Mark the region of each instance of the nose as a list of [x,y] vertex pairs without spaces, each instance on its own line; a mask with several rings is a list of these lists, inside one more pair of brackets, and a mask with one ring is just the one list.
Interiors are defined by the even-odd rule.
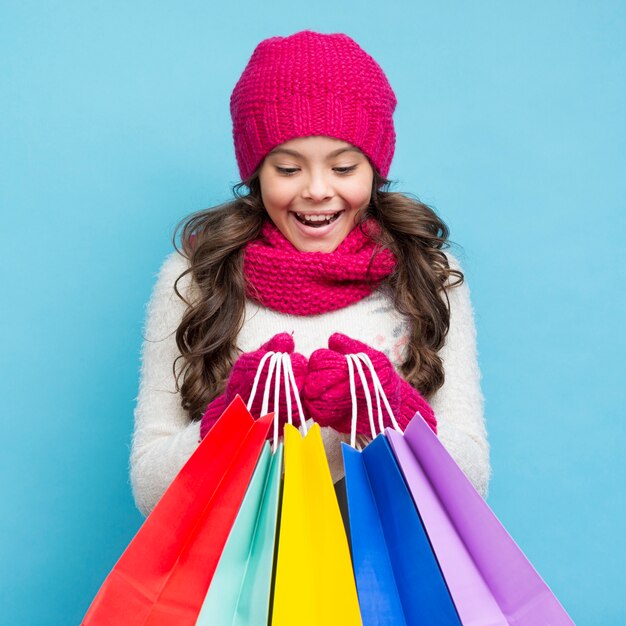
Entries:
[[305,199],[309,199],[315,202],[322,202],[332,197],[334,194],[333,188],[328,176],[324,172],[318,171],[311,171],[306,179],[302,194]]

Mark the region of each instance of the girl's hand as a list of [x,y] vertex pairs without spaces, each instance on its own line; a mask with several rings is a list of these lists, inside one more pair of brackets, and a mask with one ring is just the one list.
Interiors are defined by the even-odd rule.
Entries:
[[[238,393],[246,403],[251,393],[254,379],[262,357],[270,351],[287,353],[291,355],[291,360],[294,376],[299,393],[302,389],[307,369],[307,359],[302,354],[294,353],[295,346],[292,335],[288,333],[280,333],[273,337],[256,351],[242,354],[234,364],[226,388],[226,398],[229,403]],[[263,394],[269,369],[269,358],[265,364],[259,381],[251,411],[252,415],[256,420],[260,416]],[[279,416],[285,416],[287,408],[286,403],[284,382],[281,378],[279,409]],[[272,382],[269,398],[269,412],[274,408],[274,386]],[[291,405],[295,406],[295,399]]]
[[[307,359],[301,354],[293,352],[295,347],[292,335],[288,333],[280,333],[273,337],[256,351],[241,354],[233,366],[224,393],[216,398],[209,404],[201,422],[201,438],[203,438],[237,394],[247,403],[251,393],[255,376],[261,360],[269,351],[290,353],[295,382],[301,394],[307,369]],[[252,416],[256,419],[260,417],[263,395],[269,369],[269,358],[264,365],[259,381],[251,409]],[[285,397],[285,388],[281,373],[281,378],[279,408],[279,424],[286,424],[287,408]],[[273,411],[274,401],[274,383],[271,387],[269,395],[269,411]],[[295,407],[295,399],[292,392],[292,407]]]
[[[313,352],[309,358],[308,369],[303,392],[303,401],[309,416],[322,426],[329,426],[340,432],[349,433],[351,425],[352,403],[349,382],[348,364],[344,355],[363,352],[370,357],[398,424],[403,431],[418,410],[436,434],[436,420],[432,409],[422,395],[400,376],[385,354],[365,344],[340,333],[335,333],[328,340],[329,349],[320,349]],[[355,383],[357,399],[357,433],[371,436],[371,432],[365,396],[359,375],[355,372]],[[372,398],[375,420],[377,424],[377,413],[374,389],[368,369],[364,366],[364,370]],[[388,415],[383,406],[383,413],[386,425],[391,425]]]

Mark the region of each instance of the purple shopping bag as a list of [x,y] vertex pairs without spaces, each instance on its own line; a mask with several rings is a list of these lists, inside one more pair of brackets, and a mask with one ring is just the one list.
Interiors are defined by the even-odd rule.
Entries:
[[387,428],[386,433],[421,517],[458,612],[463,626],[570,626],[574,623],[549,588],[418,412],[403,434]]

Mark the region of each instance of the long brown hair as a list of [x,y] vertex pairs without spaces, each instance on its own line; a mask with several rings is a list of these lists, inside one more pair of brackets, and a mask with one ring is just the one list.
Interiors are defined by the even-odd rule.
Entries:
[[[249,179],[232,187],[235,200],[190,215],[179,223],[174,234],[174,245],[190,264],[176,282],[176,293],[189,305],[176,332],[176,340],[180,353],[173,366],[177,389],[181,393],[182,405],[193,419],[199,419],[210,401],[223,392],[231,367],[240,352],[235,345],[244,320],[245,286],[243,267],[243,249],[248,242],[258,237],[267,215],[263,205],[257,170]],[[368,216],[376,219],[382,228],[377,241],[394,253],[398,261],[396,269],[385,282],[397,310],[409,319],[409,336],[400,370],[404,377],[427,398],[444,384],[444,369],[438,352],[443,345],[450,321],[449,301],[444,286],[452,274],[458,279],[446,287],[456,287],[464,281],[463,272],[450,268],[443,250],[449,247],[447,226],[429,206],[405,194],[389,191],[390,181],[382,177],[374,170],[371,199],[368,207],[361,215],[358,227]],[[198,297],[188,301],[178,288],[178,282],[190,273]],[[180,248],[176,243],[180,232]],[[439,296],[443,290],[445,301]]]

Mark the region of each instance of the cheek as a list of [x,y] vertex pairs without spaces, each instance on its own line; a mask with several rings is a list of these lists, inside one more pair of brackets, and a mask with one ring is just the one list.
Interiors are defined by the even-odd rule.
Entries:
[[369,202],[371,197],[371,182],[364,181],[357,182],[346,190],[346,197],[353,208],[360,208],[370,203]]
[[267,208],[268,205],[274,208],[279,209],[288,207],[292,199],[293,195],[287,185],[275,184],[271,183],[266,184],[261,193],[263,201]]

